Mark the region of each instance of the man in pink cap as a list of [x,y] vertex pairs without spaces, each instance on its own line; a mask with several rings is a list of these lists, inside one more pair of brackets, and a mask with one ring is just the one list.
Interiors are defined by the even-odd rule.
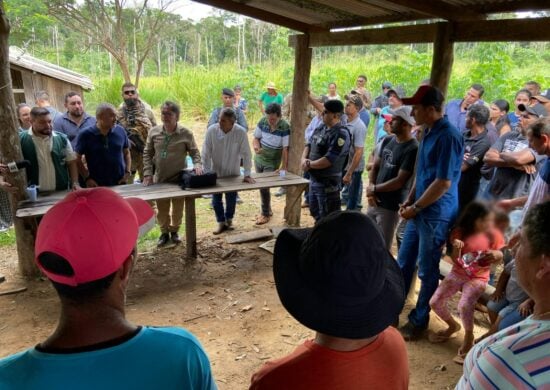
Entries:
[[209,361],[198,340],[183,328],[156,328],[137,326],[125,319],[125,298],[131,270],[137,255],[136,246],[137,238],[154,225],[154,212],[145,201],[133,198],[124,199],[108,188],[92,188],[71,193],[47,212],[39,225],[35,246],[36,264],[52,283],[61,300],[61,314],[57,329],[50,337],[35,347],[0,360],[0,388],[79,388],[83,389],[110,388],[156,388],[215,389],[216,385],[211,374]]

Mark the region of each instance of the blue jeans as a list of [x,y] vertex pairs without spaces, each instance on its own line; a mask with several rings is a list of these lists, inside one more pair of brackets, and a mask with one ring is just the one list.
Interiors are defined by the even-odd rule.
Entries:
[[354,210],[359,209],[359,205],[361,204],[362,192],[362,170],[357,172],[353,172],[352,175],[351,182],[348,187],[347,210]]
[[333,212],[341,210],[340,187],[339,183],[331,181],[318,182],[311,178],[309,189],[309,204],[310,212],[316,221]]
[[398,255],[398,262],[403,274],[405,285],[405,290],[407,294],[411,286],[414,272],[418,262],[418,276],[421,281],[421,286],[417,301],[416,306],[409,314],[409,321],[415,326],[421,328],[427,328],[429,321],[429,317],[430,307],[429,302],[439,283],[439,264],[442,253],[442,248],[446,241],[448,230],[450,225],[449,221],[424,219],[420,214],[416,218],[408,221]]
[[226,202],[225,211],[224,210],[224,206],[222,198],[224,194],[220,193],[212,195],[212,205],[214,209],[216,215],[216,219],[218,223],[222,223],[229,219],[233,219],[234,214],[236,206],[237,192],[225,192],[225,198]]
[[[303,195],[304,197],[304,202],[307,204],[309,204],[309,185],[305,190]],[[309,172],[304,172],[303,175],[304,178],[308,180],[310,180],[311,179],[310,174]]]

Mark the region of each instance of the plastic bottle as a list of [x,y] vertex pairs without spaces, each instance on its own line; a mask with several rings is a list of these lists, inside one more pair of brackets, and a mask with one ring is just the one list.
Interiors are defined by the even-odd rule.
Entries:
[[186,160],[186,169],[190,170],[193,169],[194,165],[193,167],[193,161],[191,157],[192,156],[187,155]]

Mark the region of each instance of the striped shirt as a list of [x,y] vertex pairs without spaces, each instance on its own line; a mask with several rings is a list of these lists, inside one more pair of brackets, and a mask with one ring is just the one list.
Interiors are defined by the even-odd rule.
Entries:
[[276,128],[272,130],[267,118],[263,117],[259,122],[254,132],[254,137],[260,141],[262,152],[255,157],[255,161],[263,165],[278,169],[281,163],[282,151],[284,148],[288,148],[290,135],[290,125],[285,120],[281,119],[277,124]]
[[464,363],[464,373],[455,389],[550,389],[550,321],[535,320],[530,317],[517,324],[511,326],[487,338],[475,346],[468,354]]

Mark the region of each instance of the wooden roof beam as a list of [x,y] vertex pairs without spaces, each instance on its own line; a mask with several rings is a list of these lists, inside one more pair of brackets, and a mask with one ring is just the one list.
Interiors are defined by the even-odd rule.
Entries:
[[[517,41],[550,41],[550,31],[548,27],[550,23],[550,17],[545,18],[490,20],[474,22],[456,22],[452,23],[444,22],[442,24],[450,24],[449,40],[453,42],[494,42]],[[441,23],[426,24],[381,28],[373,28],[333,32],[310,33],[309,47],[381,44],[433,43],[435,39],[437,28]],[[289,45],[294,46],[296,36],[289,36]]]
[[[422,25],[414,25],[383,28],[375,28],[324,33],[311,33],[309,43],[311,47],[334,46],[359,45],[376,44],[397,44],[420,43],[430,43],[434,41],[436,30],[436,24],[424,24]],[[294,47],[295,36],[289,36],[289,45]]]
[[256,8],[243,3],[230,0],[193,0],[193,1],[228,11],[236,13],[266,22],[282,26],[297,31],[303,32],[326,31],[326,28],[301,22],[297,20],[289,18]]
[[486,19],[486,15],[477,12],[466,6],[458,7],[451,4],[440,1],[422,0],[386,0],[387,3],[392,3],[407,8],[413,12],[417,12],[432,16],[432,17],[439,18],[451,21],[482,20]]
[[518,1],[498,2],[483,3],[472,5],[469,7],[477,12],[484,13],[504,13],[511,12],[534,11],[539,11],[550,10],[550,2],[547,0],[522,0]]

